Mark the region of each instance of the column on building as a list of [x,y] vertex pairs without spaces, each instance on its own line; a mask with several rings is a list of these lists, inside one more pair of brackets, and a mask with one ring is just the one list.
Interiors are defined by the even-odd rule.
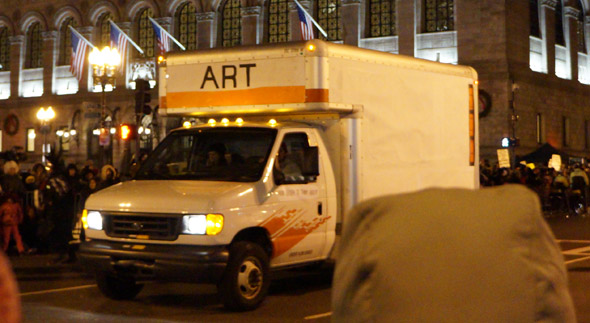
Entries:
[[201,49],[204,48],[211,48],[215,47],[216,39],[216,30],[214,22],[215,22],[216,12],[202,12],[197,14],[197,47]]
[[396,2],[398,25],[398,46],[399,54],[411,56],[415,56],[415,35],[421,31],[419,15],[417,13],[417,9],[414,1],[395,0]]
[[55,61],[57,49],[56,43],[58,32],[56,31],[46,31],[42,33],[43,43],[43,59],[42,57],[43,65],[43,96],[53,96],[53,77],[54,73]]
[[557,4],[557,0],[540,0],[541,7],[540,14],[540,26],[543,44],[542,48],[543,52],[544,60],[542,63],[544,65],[543,70],[551,75],[555,75],[555,9]]
[[260,35],[262,35],[261,29],[262,25],[260,22],[261,20],[261,14],[262,10],[261,6],[251,6],[247,7],[241,7],[242,27],[242,45],[254,45],[260,43]]
[[[88,60],[88,56],[92,50],[92,48],[88,46],[87,50],[87,54],[85,60],[86,67],[83,71],[83,74],[79,82],[78,93],[87,93],[89,90],[89,85],[92,84],[92,67]],[[94,27],[90,26],[85,27],[77,27],[76,29],[82,36],[88,40],[92,39],[92,35]]]
[[24,47],[25,35],[18,35],[16,36],[12,36],[9,38],[10,44],[10,91],[11,99],[17,99],[20,95],[20,71],[22,67],[24,56]]
[[578,21],[577,18],[579,14],[579,10],[575,8],[567,5],[564,9],[564,14],[565,20],[564,27],[564,31],[566,46],[566,50],[567,54],[566,59],[566,67],[569,72],[570,79],[578,81],[578,49],[577,26]]
[[361,30],[360,26],[361,22],[361,0],[342,0],[342,6],[341,10],[343,25],[343,43],[348,45],[359,46],[361,36],[360,32]]

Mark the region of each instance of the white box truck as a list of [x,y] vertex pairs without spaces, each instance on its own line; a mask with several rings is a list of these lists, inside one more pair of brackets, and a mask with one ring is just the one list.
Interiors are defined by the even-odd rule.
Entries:
[[267,294],[270,270],[330,261],[336,254],[341,227],[346,224],[346,212],[359,201],[379,195],[414,191],[429,187],[478,188],[478,169],[477,92],[477,74],[473,68],[439,63],[354,47],[313,40],[276,45],[190,51],[169,54],[159,71],[160,110],[163,115],[202,118],[204,124],[172,130],[150,155],[133,179],[94,193],[86,202],[84,214],[86,241],[81,244],[80,258],[95,271],[99,288],[106,296],[117,299],[133,298],[140,290],[143,281],[162,280],[215,283],[227,308],[242,310],[255,309]]

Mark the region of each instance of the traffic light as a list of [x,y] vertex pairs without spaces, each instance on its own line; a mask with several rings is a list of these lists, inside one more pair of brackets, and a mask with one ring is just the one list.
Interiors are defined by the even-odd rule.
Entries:
[[505,148],[516,146],[519,144],[519,140],[518,138],[514,138],[504,137],[501,141],[501,145],[504,149]]
[[150,88],[149,81],[142,79],[136,79],[135,82],[136,86],[135,101],[135,110],[136,114],[151,114],[151,108],[149,104],[151,100]]
[[123,140],[135,140],[137,137],[137,126],[132,124],[122,124],[120,127],[119,132],[120,138]]

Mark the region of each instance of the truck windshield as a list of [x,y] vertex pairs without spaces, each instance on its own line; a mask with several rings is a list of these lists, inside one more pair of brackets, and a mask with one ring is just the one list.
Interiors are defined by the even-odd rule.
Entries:
[[152,180],[156,179],[181,180],[231,181],[246,182],[257,181],[262,175],[266,161],[270,153],[277,131],[273,129],[255,128],[229,127],[227,128],[195,129],[176,131],[167,136],[165,140],[161,143],[142,165],[135,177],[136,180]]

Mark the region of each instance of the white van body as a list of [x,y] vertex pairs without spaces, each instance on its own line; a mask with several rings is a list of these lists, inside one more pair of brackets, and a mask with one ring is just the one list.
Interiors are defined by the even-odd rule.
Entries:
[[[84,208],[102,225],[88,227],[80,252],[82,259],[99,274],[99,286],[106,295],[115,298],[133,298],[113,286],[128,282],[127,289],[134,289],[140,280],[167,279],[217,283],[229,308],[254,309],[266,295],[268,269],[309,264],[334,258],[346,212],[360,201],[381,195],[414,191],[430,187],[457,187],[474,189],[479,186],[478,156],[477,75],[473,68],[438,63],[354,47],[314,40],[276,45],[204,50],[169,54],[160,71],[160,114],[199,118],[209,123],[172,131],[148,159],[135,180],[124,182],[91,195]],[[242,160],[231,176],[198,179],[190,169],[197,159],[166,162],[171,154],[166,145],[182,145],[215,140],[225,141],[219,149],[229,159]],[[188,217],[194,214],[216,214],[222,217],[221,231],[214,234],[181,234]],[[280,147],[295,157],[297,167],[314,171],[293,181],[277,174]],[[231,247],[241,241],[241,250],[252,257],[242,257],[250,276],[258,277],[250,281],[238,272],[232,275],[227,268],[233,260]],[[154,218],[166,219],[168,233],[166,237],[149,234],[148,222]],[[248,160],[254,160],[256,171],[242,179],[237,175]],[[255,245],[264,251],[246,253],[246,244]],[[193,149],[202,162],[208,152]],[[114,222],[129,228],[115,232]],[[236,287],[246,291],[232,296]],[[251,254],[266,254],[261,261]],[[224,283],[232,277],[238,280],[234,284]],[[167,174],[160,174],[152,169],[161,169]],[[302,165],[311,159],[313,166]]]

